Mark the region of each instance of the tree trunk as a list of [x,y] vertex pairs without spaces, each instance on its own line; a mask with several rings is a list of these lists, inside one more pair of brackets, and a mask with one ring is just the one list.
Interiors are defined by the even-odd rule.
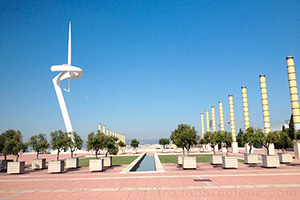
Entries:
[[105,156],[106,158],[108,154],[108,150],[105,154]]
[[97,149],[95,153],[96,155],[96,160],[97,158],[98,153]]
[[37,160],[38,158],[39,153],[37,151]]
[[183,149],[183,156],[185,154],[184,149],[185,148],[181,148]]
[[59,160],[59,152],[60,154],[59,149],[57,155],[57,160]]
[[250,145],[249,152],[250,155],[252,150],[252,145]]
[[189,156],[189,149],[187,149],[187,156]]
[[5,162],[7,159],[7,155],[4,155]]
[[71,149],[71,158],[73,158],[73,151]]
[[16,162],[18,162],[19,154],[17,154]]

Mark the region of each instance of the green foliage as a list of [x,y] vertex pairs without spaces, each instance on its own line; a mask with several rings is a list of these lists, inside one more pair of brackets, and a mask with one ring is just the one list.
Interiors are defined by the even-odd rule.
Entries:
[[165,147],[165,145],[169,145],[170,144],[170,140],[167,138],[162,138],[160,139],[159,140],[159,144],[163,146],[164,149]]
[[225,147],[226,147],[227,151],[227,156],[229,152],[228,150],[229,146],[230,148],[233,140],[232,139],[232,134],[230,132],[226,132],[226,131],[225,132],[221,132],[217,133],[220,134],[221,140]]
[[279,134],[279,136],[278,147],[282,149],[282,152],[284,152],[284,150],[288,148],[293,146],[293,142],[292,141],[288,135],[285,131],[281,131]]
[[118,147],[116,143],[118,140],[118,138],[113,136],[107,136],[106,134],[105,138],[104,147],[106,150],[106,155],[105,153],[106,157],[108,153],[113,154],[114,154],[114,155],[118,153]]
[[104,143],[105,141],[105,137],[106,137],[104,133],[101,133],[99,130],[97,134],[96,134],[93,132],[92,132],[88,135],[87,148],[88,151],[91,150],[95,151],[96,156],[96,160],[98,158],[97,155],[100,154],[100,150],[104,148],[105,147]]
[[119,141],[118,144],[119,146],[123,148],[124,147],[126,147],[126,145],[123,141]]
[[223,137],[222,139],[222,134],[219,130],[218,132],[212,132],[214,133],[208,132],[207,131],[204,135],[204,140],[205,144],[211,144],[212,147],[214,151],[214,154],[215,152],[216,154],[214,146],[215,147],[216,146],[220,147],[222,143]]
[[238,146],[240,146],[240,147],[245,145],[241,144],[243,143],[242,140],[243,135],[244,133],[242,129],[240,127],[239,132],[236,138],[237,140]]
[[296,130],[295,137],[296,140],[300,140],[300,130],[298,130],[297,132]]
[[191,127],[190,125],[186,124],[179,124],[177,128],[173,132],[172,130],[172,134],[170,138],[171,139],[173,144],[174,144],[178,147],[184,149],[182,150],[187,149],[188,153],[189,153],[190,148],[194,145],[196,145],[199,138],[195,129],[195,127]]
[[249,129],[248,127],[246,131],[242,136],[242,146],[245,146],[243,145],[248,144],[250,146],[249,150],[249,154],[251,153],[253,145],[257,143],[259,143],[258,137],[257,136],[256,131],[253,127],[249,127]]
[[290,128],[286,129],[286,131],[288,135],[292,141],[295,139],[295,134],[294,125],[293,116],[292,113],[290,119],[289,123],[289,127]]
[[131,145],[133,148],[137,148],[139,145],[139,141],[135,140],[137,139],[132,139],[131,141]]
[[256,129],[257,141],[257,143],[261,144],[263,146],[267,149],[267,155],[269,155],[269,146],[271,143],[276,144],[279,142],[279,137],[280,139],[279,133],[278,131],[270,132],[267,134],[263,133],[261,129]]
[[69,136],[67,132],[63,132],[62,130],[58,130],[50,133],[51,137],[51,141],[52,147],[53,150],[57,150],[57,160],[59,160],[59,153],[62,151],[66,151],[68,149],[70,142],[71,138]]
[[79,134],[78,134],[75,132],[70,132],[72,133],[68,133],[70,138],[68,145],[69,149],[70,147],[71,154],[71,158],[73,158],[73,152],[77,150],[80,150],[82,147],[83,141]]
[[18,131],[11,129],[9,130],[8,130],[1,134],[4,140],[5,141],[1,144],[3,145],[2,149],[2,153],[5,155],[5,159],[6,159],[6,155],[15,155],[16,157],[16,161],[18,161],[19,155],[19,153],[21,150],[26,151],[27,147],[28,146],[24,143],[23,142],[23,138],[21,133],[18,129]]
[[40,152],[44,152],[49,148],[49,144],[46,138],[46,135],[41,133],[40,134],[31,136],[29,142],[29,146],[31,146],[31,147],[35,152],[36,150],[37,156],[37,160],[38,158],[38,156]]

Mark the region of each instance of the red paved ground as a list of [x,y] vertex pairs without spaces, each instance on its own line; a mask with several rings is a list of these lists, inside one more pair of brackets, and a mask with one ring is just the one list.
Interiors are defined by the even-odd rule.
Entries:
[[[25,174],[15,175],[11,175],[4,173],[0,173],[0,198],[7,199],[119,199],[165,199],[169,200],[176,199],[244,199],[300,199],[300,160],[294,160],[293,164],[283,164],[278,168],[269,169],[263,168],[260,165],[252,167],[239,162],[239,169],[223,169],[219,166],[213,166],[209,164],[198,164],[198,170],[183,170],[174,164],[163,164],[165,171],[164,173],[141,173],[119,174],[127,166],[116,166],[103,172],[98,172],[90,173],[87,167],[83,167],[77,170],[69,170],[60,174],[50,174],[45,170],[34,171],[28,168]],[[21,159],[27,162],[35,156],[24,154]],[[210,179],[210,181],[194,182],[196,178],[205,179]],[[55,155],[45,155],[47,159],[51,158],[55,159]]]

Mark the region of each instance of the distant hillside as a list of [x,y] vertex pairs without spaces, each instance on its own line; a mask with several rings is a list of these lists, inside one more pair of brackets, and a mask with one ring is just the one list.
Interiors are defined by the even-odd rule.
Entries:
[[[139,139],[135,138],[140,142],[141,145],[146,144],[158,144],[159,139]],[[135,139],[133,138],[126,138],[126,144],[129,145],[130,145],[132,139]]]

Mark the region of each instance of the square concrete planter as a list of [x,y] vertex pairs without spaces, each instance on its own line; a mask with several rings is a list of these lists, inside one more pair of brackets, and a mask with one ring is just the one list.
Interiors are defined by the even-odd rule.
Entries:
[[0,170],[3,171],[1,170],[6,171],[7,169],[7,163],[9,162],[13,162],[13,160],[7,160],[9,159],[5,160],[0,160]]
[[279,167],[280,165],[279,160],[279,156],[277,155],[263,155],[262,158],[263,163],[263,167],[269,168],[274,167]]
[[34,169],[45,169],[46,167],[46,159],[33,159],[32,162],[31,168]]
[[178,157],[178,165],[183,165],[183,157],[187,157],[187,155],[185,155],[179,154]]
[[244,163],[247,164],[257,164],[258,162],[258,155],[256,154],[248,154],[244,153]]
[[104,163],[103,166],[106,167],[111,167],[112,165],[112,156],[108,156],[106,157],[102,157]]
[[94,171],[102,171],[104,167],[104,162],[102,158],[98,159],[90,159],[89,162],[89,171],[93,172]]
[[280,163],[291,163],[292,161],[292,154],[288,153],[278,153]]
[[196,158],[197,157],[190,157],[184,156],[183,159],[183,169],[197,169]]
[[48,172],[51,173],[60,173],[64,171],[64,160],[52,160],[54,161],[49,161],[48,164]]
[[238,161],[237,157],[222,156],[222,166],[224,169],[235,168],[235,169],[238,168]]
[[66,168],[78,168],[79,166],[79,158],[67,158],[66,161]]
[[218,154],[211,154],[211,164],[216,165],[221,165],[222,163],[222,155]]
[[25,161],[20,161],[18,162],[8,162],[7,165],[7,173],[12,174],[17,174],[24,173],[25,171]]

